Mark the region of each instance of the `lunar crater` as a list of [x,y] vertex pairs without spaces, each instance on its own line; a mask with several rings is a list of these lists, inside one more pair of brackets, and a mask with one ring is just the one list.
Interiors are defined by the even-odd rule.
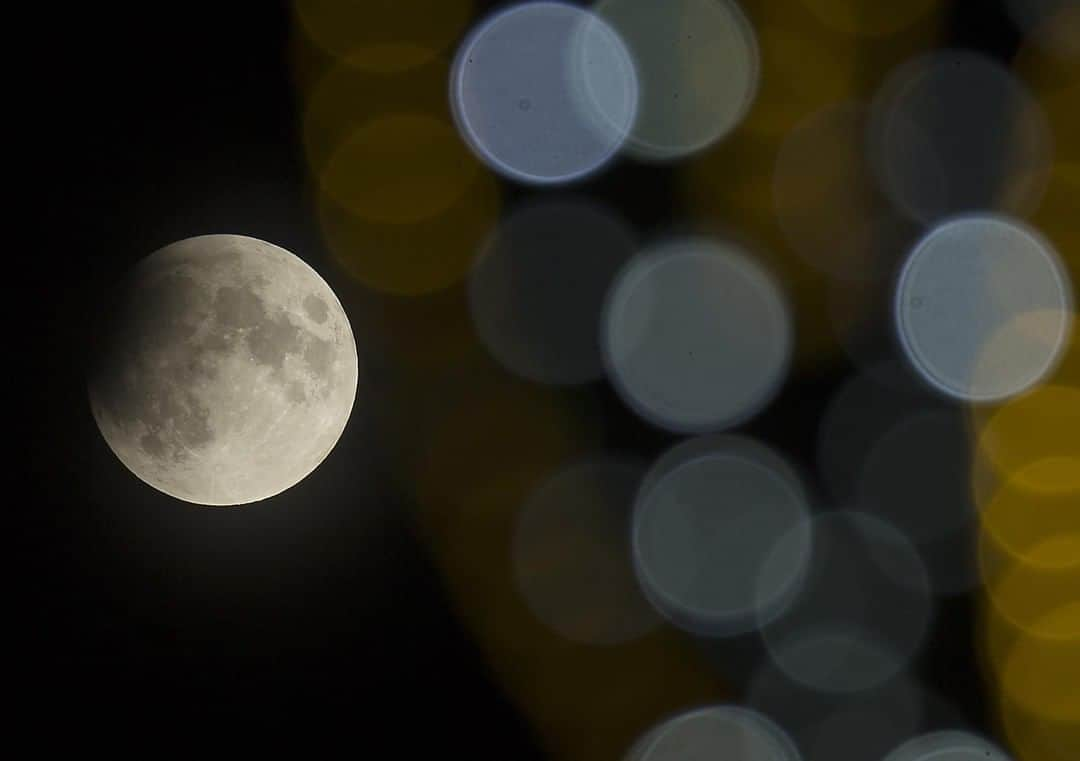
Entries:
[[332,291],[312,269],[280,247],[242,236],[214,235],[184,240],[161,249],[142,262],[121,288],[116,309],[104,322],[101,351],[89,383],[92,410],[104,437],[121,461],[140,478],[170,495],[201,504],[238,504],[272,496],[299,481],[314,469],[336,443],[351,412],[358,376],[356,351],[347,317]]

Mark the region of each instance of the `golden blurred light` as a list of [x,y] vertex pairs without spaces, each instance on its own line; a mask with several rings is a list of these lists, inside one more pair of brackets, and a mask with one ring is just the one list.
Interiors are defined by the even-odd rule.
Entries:
[[940,0],[905,0],[901,2],[883,2],[872,0],[802,0],[823,23],[830,27],[849,35],[857,37],[878,37],[893,34],[912,25],[925,16],[938,4]]
[[1001,549],[1022,563],[1051,570],[1080,565],[1080,481],[1080,457],[1042,459],[1013,472],[1013,477],[1001,485],[992,499],[983,508],[981,515],[984,530],[991,534]]
[[[1080,5],[1066,3],[1060,12],[1050,17],[1025,39],[1013,62],[1014,69],[1028,85],[1045,113],[1054,137],[1058,167],[1064,165],[1075,182],[1080,169],[1080,110],[1076,106],[1080,99],[1080,43],[1075,42],[1080,39]],[[1068,56],[1061,46],[1045,43],[1054,39],[1072,41]]]
[[1022,634],[1045,639],[1080,639],[1080,617],[1058,614],[1061,610],[1077,603],[1077,593],[1080,588],[1080,563],[1076,562],[1080,548],[1080,533],[1048,534],[1024,549],[1022,558],[1010,552],[988,531],[983,531],[979,539],[979,560],[986,593],[994,612]]
[[1080,720],[1059,721],[1032,714],[1007,696],[1000,696],[998,712],[1003,731],[1014,757],[1019,761],[1074,761],[1080,754]]
[[644,725],[682,705],[714,698],[721,692],[684,642],[667,629],[629,643],[598,647],[566,640],[538,621],[525,603],[516,584],[512,548],[520,507],[561,464],[575,461],[596,446],[596,436],[574,412],[565,395],[517,381],[485,364],[442,375],[439,390],[408,433],[421,444],[407,469],[411,476],[407,485],[417,503],[419,525],[443,574],[450,599],[513,703],[521,709],[551,757],[575,761],[619,757]]
[[[762,64],[761,84],[755,101],[741,128],[746,132],[777,137],[784,135],[798,122],[819,108],[848,99],[858,91],[859,77],[856,51],[827,34],[808,34],[806,29],[775,22],[771,19],[759,27],[760,52]],[[812,66],[807,66],[807,61],[814,61]]]
[[658,627],[662,621],[642,593],[635,576],[627,534],[635,493],[644,471],[644,463],[626,458],[590,457],[559,470],[533,491],[518,510],[513,545],[515,578],[524,600],[540,622],[568,640],[595,645],[616,645],[638,639]]
[[415,223],[443,214],[470,189],[482,169],[469,150],[462,144],[450,123],[422,114],[403,113],[381,116],[358,127],[331,155],[320,174],[320,183],[323,191],[357,216],[374,223],[401,224]]
[[1006,656],[1000,674],[1000,688],[1003,695],[1034,715],[1051,721],[1068,722],[1080,722],[1080,600],[1075,600],[1047,613],[1035,623],[1035,631],[1061,633],[1063,636],[1041,636],[1032,632],[1025,632],[1018,637]]
[[[1046,192],[1040,206],[1031,217],[1031,222],[1052,242],[1075,283],[1080,277],[1080,226],[1077,222],[1077,211],[1080,207],[1080,160],[1072,164],[1058,162],[1050,176]],[[1080,92],[1078,92],[1072,103],[1080,105]]]
[[293,4],[297,20],[310,39],[329,54],[355,68],[378,72],[397,72],[420,66],[451,46],[462,33],[473,11],[473,0],[294,0]]
[[880,195],[867,158],[865,139],[869,113],[865,105],[855,100],[825,106],[797,124],[780,147],[773,172],[773,194],[777,219],[791,247],[806,258],[811,265],[831,276],[844,281],[877,279],[886,273],[896,256],[881,257],[879,250],[883,228],[881,221],[887,213],[886,201]]
[[[433,401],[437,408],[420,430],[412,432],[423,442],[413,473],[413,489],[421,505],[437,505],[462,499],[500,473],[509,476],[500,488],[504,491],[515,481],[514,473],[544,475],[582,450],[587,444],[587,436],[562,396],[506,377],[489,364],[478,364],[461,369],[459,377],[443,377],[441,397]],[[523,492],[512,495],[514,511],[537,483],[520,483]]]
[[1069,467],[1080,462],[1080,441],[1075,433],[1080,429],[1080,387],[1044,385],[997,408],[978,433],[977,456],[985,459],[997,482],[1012,482],[1012,490],[1006,489],[1002,494],[1012,494],[1019,486],[1035,494],[1042,492],[1080,493],[1080,468]]
[[426,294],[451,286],[463,279],[476,253],[496,221],[501,200],[497,181],[488,173],[478,173],[465,189],[464,193],[442,213],[407,225],[372,222],[345,208],[324,193],[318,195],[318,212],[324,239],[334,259],[347,273],[366,286],[378,291],[407,295]]
[[452,130],[452,119],[446,93],[449,67],[443,62],[434,61],[417,69],[391,74],[359,71],[339,63],[320,73],[308,90],[302,94],[302,137],[305,154],[311,171],[316,175],[320,174],[329,157],[362,126],[387,116],[404,114],[425,115],[444,123]]

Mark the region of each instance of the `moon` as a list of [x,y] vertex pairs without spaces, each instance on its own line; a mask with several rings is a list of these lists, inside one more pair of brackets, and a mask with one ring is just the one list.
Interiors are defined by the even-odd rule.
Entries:
[[351,414],[358,382],[358,358],[351,328],[340,302],[325,281],[298,257],[270,243],[240,235],[205,235],[174,242],[141,261],[122,285],[99,328],[100,345],[87,379],[91,410],[105,441],[125,466],[147,484],[175,498],[200,505],[238,505],[269,498],[293,486],[315,470],[336,444]]

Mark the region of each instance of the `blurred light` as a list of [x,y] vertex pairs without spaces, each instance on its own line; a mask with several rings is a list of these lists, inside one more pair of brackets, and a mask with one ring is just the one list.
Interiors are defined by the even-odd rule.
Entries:
[[868,2],[864,0],[802,0],[824,24],[847,34],[858,37],[880,37],[893,34],[916,23],[938,4],[939,0],[905,0],[901,2]]
[[[761,69],[761,86],[754,104],[743,125],[746,132],[775,139],[786,135],[798,122],[820,108],[852,98],[859,90],[858,51],[843,38],[818,25],[801,3],[772,0],[754,0],[749,10],[760,41]],[[813,61],[815,65],[807,66],[806,61]]]
[[604,298],[617,272],[633,254],[635,241],[626,224],[600,205],[580,199],[545,200],[523,207],[504,220],[491,236],[475,264],[469,282],[470,307],[476,331],[492,355],[510,371],[533,381],[554,384],[577,384],[599,379],[603,374],[598,334]]
[[686,761],[690,759],[721,759],[725,761],[802,761],[798,751],[786,732],[769,719],[754,711],[736,706],[725,705],[692,710],[670,719],[653,728],[639,739],[625,756],[625,761]]
[[1062,4],[1057,13],[1047,13],[1038,24],[1031,27],[1013,61],[1013,66],[1017,73],[1030,88],[1044,111],[1054,136],[1057,159],[1056,169],[1064,175],[1071,175],[1074,188],[1080,181],[1080,114],[1075,106],[1080,99],[1080,3]]
[[703,149],[727,135],[744,118],[756,94],[760,72],[757,43],[753,29],[737,4],[731,0],[667,0],[661,4],[650,0],[599,0],[593,9],[610,24],[624,40],[633,59],[641,85],[641,98],[638,116],[633,125],[627,150],[640,158],[660,160],[679,158]]
[[[814,544],[809,567],[800,593],[785,614],[763,628],[764,641],[777,665],[795,680],[825,693],[858,692],[887,682],[907,666],[924,641],[932,613],[930,583],[919,553],[900,532],[872,515],[853,512],[827,512],[813,518],[810,529]],[[777,544],[767,565],[788,563],[787,557],[803,540],[800,531],[790,533]]]
[[1059,57],[1075,61],[1080,58],[1080,38],[1076,33],[1080,23],[1080,7],[1075,0],[1005,0],[1005,5],[1016,24],[1038,44]]
[[969,468],[971,450],[966,419],[956,411],[937,410],[922,412],[896,424],[876,442],[866,458],[860,481],[857,503],[862,510],[879,516],[903,532],[917,547],[928,569],[935,592],[944,596],[968,591],[978,580],[974,537],[977,515],[971,494]]
[[383,115],[359,126],[332,154],[319,175],[322,190],[355,215],[374,223],[411,224],[443,214],[468,191],[482,168],[458,139],[450,123],[428,115],[403,113]]
[[1055,721],[1030,713],[1008,698],[999,700],[999,713],[1010,748],[1018,761],[1074,761],[1080,753],[1080,720],[1066,721]]
[[457,140],[446,97],[446,66],[437,60],[411,70],[390,74],[359,71],[337,63],[319,78],[305,100],[302,128],[305,154],[312,174],[321,181],[316,203],[324,240],[337,263],[363,285],[381,292],[405,295],[426,294],[446,288],[462,280],[477,250],[497,218],[500,201],[497,183]]
[[627,541],[634,495],[645,469],[637,463],[609,457],[594,459],[562,469],[539,486],[523,504],[518,518],[513,547],[517,583],[532,613],[547,626],[569,640],[599,645],[616,644],[636,639],[661,623],[638,587]]
[[[995,692],[998,717],[1012,749],[1020,761],[1072,761],[1080,750],[1080,706],[1075,689],[1080,680],[1080,603],[1075,597],[1070,600],[1051,600],[1030,618],[1031,624],[1023,628],[1004,617],[996,604],[982,604],[979,622],[981,630],[978,643],[981,647],[983,666],[991,688]],[[1031,594],[1043,596],[1047,582],[1054,583],[1047,575],[1030,575],[1026,580]],[[1023,591],[1014,586],[1013,591],[1019,595]]]
[[912,736],[922,728],[926,702],[922,690],[904,673],[875,688],[853,694],[825,695],[792,679],[767,658],[753,675],[746,692],[745,703],[776,721],[790,732],[805,761],[862,761],[881,758],[896,745]]
[[843,502],[853,500],[874,444],[891,429],[920,412],[939,406],[910,381],[905,384],[905,369],[896,362],[887,361],[869,367],[846,381],[832,396],[820,421],[817,438],[817,462],[819,471],[833,499]]
[[[1023,547],[1023,554],[1010,552],[988,532],[982,532],[979,543],[979,559],[987,596],[995,613],[1020,632],[1047,639],[1079,639],[1080,631],[1076,629],[1077,618],[1054,618],[1056,611],[1076,603],[1080,580],[1080,534],[1075,532],[1062,534],[1046,533],[1034,543]],[[1068,628],[1052,628],[1060,625]]]
[[1071,330],[1071,288],[1051,246],[1033,231],[1016,222],[998,217],[977,215],[958,218],[934,228],[915,248],[902,270],[895,300],[898,333],[908,360],[929,385],[947,396],[975,402],[999,401],[1027,390],[1047,376],[1059,357]]
[[[649,599],[678,627],[707,635],[727,636],[749,632],[778,615],[790,602],[806,566],[810,551],[807,497],[798,478],[787,463],[769,448],[743,437],[722,435],[689,440],[671,449],[649,470],[636,500],[632,531],[633,554],[639,579]],[[781,536],[789,536],[783,557],[775,557],[766,578],[762,578],[764,563]]]
[[476,252],[496,222],[501,199],[496,181],[488,173],[479,173],[461,196],[443,213],[409,225],[374,223],[343,207],[322,192],[318,199],[318,215],[324,239],[335,261],[350,275],[364,285],[378,291],[406,295],[426,294],[449,287],[464,278]]
[[1080,389],[1071,386],[1045,385],[1012,400],[994,411],[978,435],[977,454],[991,468],[994,479],[990,486],[1000,482],[1012,481],[1014,487],[1034,494],[1080,492],[1080,442],[1076,433],[1080,428]]
[[633,124],[638,108],[638,83],[634,65],[621,39],[607,24],[586,10],[559,2],[540,2],[513,5],[482,22],[459,49],[451,73],[450,101],[463,139],[493,170],[520,182],[541,184],[560,183],[580,179],[605,165],[622,145]]
[[452,119],[446,96],[447,67],[440,61],[433,61],[416,69],[392,74],[360,71],[339,62],[319,72],[306,93],[302,93],[302,138],[305,155],[312,174],[317,177],[322,173],[327,161],[360,127],[390,116],[426,116],[436,119],[453,130]]
[[705,671],[685,641],[668,628],[621,645],[597,647],[566,640],[539,623],[522,598],[511,552],[521,506],[565,462],[577,462],[598,447],[596,438],[561,393],[517,381],[487,361],[444,371],[437,383],[424,385],[426,393],[400,412],[392,431],[401,432],[414,451],[407,459],[402,487],[415,501],[417,524],[441,573],[447,601],[463,628],[472,636],[482,658],[546,755],[571,761],[618,758],[644,725],[675,709],[723,694],[723,685]]
[[[929,224],[956,213],[994,209],[1025,216],[1036,208],[1044,192],[1053,157],[1052,139],[1042,111],[1027,89],[1002,65],[985,56],[967,50],[947,50],[925,54],[897,68],[886,80],[874,100],[870,132],[871,159],[883,188],[899,208],[914,219]],[[1002,187],[1010,192],[999,198]]]
[[351,67],[376,72],[397,72],[422,65],[450,46],[463,30],[472,12],[472,0],[322,0],[294,0],[293,5],[300,25],[313,42],[333,57],[341,59]]
[[792,324],[783,296],[767,272],[735,245],[694,237],[673,240],[651,248],[634,258],[620,273],[608,297],[602,328],[602,344],[609,377],[625,401],[640,415],[655,425],[677,432],[703,432],[720,430],[746,421],[769,402],[785,378],[792,349]]
[[1026,631],[1017,639],[1006,657],[1000,676],[1000,688],[1003,695],[1036,716],[1052,721],[1067,722],[1080,722],[1080,600],[1075,600],[1050,612],[1034,626],[1036,630],[1068,632],[1068,637],[1041,637]]
[[939,731],[923,735],[907,741],[887,755],[883,761],[1009,761],[1009,757],[1002,750],[985,738],[967,732],[955,731]]
[[[1073,282],[1080,276],[1080,225],[1076,224],[1075,210],[1080,207],[1080,154],[1077,161],[1074,165],[1060,164],[1055,167],[1041,206],[1032,217],[1031,222],[1049,239],[1061,256]],[[1080,131],[1076,136],[1078,155],[1080,152]],[[1079,90],[1074,102],[1080,102]]]
[[818,367],[833,360],[839,349],[821,306],[828,280],[820,271],[810,266],[805,258],[792,252],[776,222],[772,175],[767,169],[775,164],[777,148],[769,142],[741,131],[723,143],[688,161],[683,176],[683,189],[695,230],[724,239],[732,237],[752,243],[754,255],[782,285],[791,313],[799,315],[798,331],[794,337],[792,362],[801,368]]
[[869,111],[862,103],[851,101],[827,106],[799,123],[786,137],[777,155],[773,173],[773,191],[777,219],[792,248],[822,272],[844,281],[877,279],[891,272],[907,239],[900,225],[885,225],[885,201],[877,193],[877,185],[867,160],[864,142]]

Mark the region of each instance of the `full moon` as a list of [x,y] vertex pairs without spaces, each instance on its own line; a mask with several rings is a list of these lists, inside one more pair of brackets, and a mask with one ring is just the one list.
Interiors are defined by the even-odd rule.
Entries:
[[175,498],[202,505],[238,505],[268,498],[290,488],[315,470],[336,444],[350,416],[358,383],[358,358],[351,328],[342,306],[326,282],[297,256],[264,241],[237,235],[207,235],[182,240],[158,250],[138,264],[107,308],[88,384],[92,412],[103,437],[122,463],[144,482]]

